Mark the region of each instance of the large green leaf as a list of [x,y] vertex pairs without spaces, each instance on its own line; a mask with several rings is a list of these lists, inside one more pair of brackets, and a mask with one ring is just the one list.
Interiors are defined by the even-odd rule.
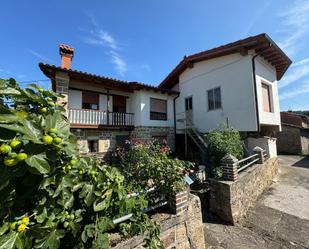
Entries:
[[15,244],[18,234],[17,232],[11,231],[9,233],[4,235],[0,237],[0,249],[13,249],[15,248]]
[[35,142],[37,143],[40,142],[41,134],[42,136],[41,132],[38,127],[35,127],[34,123],[29,121],[30,120],[23,120],[22,122],[24,130],[25,138]]
[[0,91],[0,96],[8,96],[15,95],[19,95],[21,94],[19,90],[9,87],[5,88],[2,88]]
[[46,157],[45,153],[40,153],[42,154],[33,155],[29,157],[26,159],[26,163],[30,166],[36,169],[42,174],[46,174],[50,172],[50,166],[46,159]]
[[113,189],[108,189],[110,190],[107,190],[101,198],[103,199],[97,199],[93,204],[93,208],[95,212],[97,212],[101,211],[105,209],[109,206],[111,198],[113,191]]
[[36,240],[35,248],[46,249],[56,249],[60,247],[60,239],[64,237],[65,233],[64,230],[56,229],[53,230],[43,238]]

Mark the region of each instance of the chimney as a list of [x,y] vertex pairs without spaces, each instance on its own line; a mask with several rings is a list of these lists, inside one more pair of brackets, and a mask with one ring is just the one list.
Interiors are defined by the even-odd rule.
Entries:
[[71,69],[71,64],[74,54],[74,50],[73,48],[69,46],[64,44],[60,44],[59,47],[59,52],[61,56],[61,67],[67,69]]

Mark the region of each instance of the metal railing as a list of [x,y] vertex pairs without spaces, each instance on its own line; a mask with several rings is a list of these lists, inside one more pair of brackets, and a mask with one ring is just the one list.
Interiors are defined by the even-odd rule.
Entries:
[[132,113],[124,113],[112,112],[102,111],[83,109],[68,109],[68,118],[70,123],[73,124],[94,125],[101,125],[122,126],[133,126],[134,124],[134,114]]
[[239,173],[252,165],[258,161],[259,161],[259,155],[257,154],[253,154],[255,155],[252,155],[246,158],[242,159],[237,162],[237,168],[238,173]]
[[[256,163],[260,160],[260,157],[258,153],[257,153],[248,157],[237,161],[237,167],[238,173],[246,169],[252,165]],[[262,151],[263,159],[264,160],[268,158],[268,154],[267,154],[266,150],[265,150]]]
[[[168,203],[165,199],[165,197],[160,197],[159,200],[157,200],[156,204],[147,208],[142,211],[145,213],[154,210],[163,206],[167,205]],[[127,195],[127,199],[128,199],[139,196],[139,195],[143,194],[147,194],[153,192],[154,192],[155,188],[153,187],[149,189],[144,191],[139,192],[131,193]],[[114,219],[113,222],[114,225],[118,224],[130,219],[133,215],[134,214],[130,213],[118,218]]]

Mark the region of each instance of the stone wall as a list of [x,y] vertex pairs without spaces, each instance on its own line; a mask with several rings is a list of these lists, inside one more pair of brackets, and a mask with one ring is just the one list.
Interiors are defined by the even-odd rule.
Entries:
[[277,149],[279,153],[296,154],[301,154],[302,152],[301,145],[300,130],[299,128],[285,125],[282,125],[282,131],[278,133],[277,132],[276,138],[277,136]]
[[104,154],[111,152],[116,146],[116,137],[118,136],[122,136],[127,137],[128,140],[130,137],[130,131],[120,130],[110,130],[88,129],[82,129],[79,133],[76,128],[71,130],[78,138],[78,143],[80,146],[81,152],[87,152],[88,148],[87,140],[98,140],[99,153]]
[[[161,238],[164,244],[164,248],[169,249],[175,248],[180,249],[189,249],[193,248],[198,249],[205,249],[205,245],[203,227],[202,218],[201,205],[200,201],[198,197],[193,195],[189,195],[189,201],[187,210],[178,215],[167,215],[157,214],[152,217],[153,219],[158,220],[161,228]],[[136,236],[131,239],[112,245],[111,248],[116,249],[131,249],[133,248],[138,249],[142,249],[143,240],[142,236]],[[110,242],[113,244],[113,241]]]
[[237,181],[221,181],[213,179],[210,180],[211,193],[210,202],[210,211],[216,214],[225,221],[235,224],[245,216],[248,209],[254,205],[257,199],[264,191],[268,189],[272,182],[278,171],[278,158],[272,158],[267,160],[266,160],[264,164],[256,164],[248,168],[240,173]]
[[301,139],[301,147],[302,151],[301,154],[304,155],[309,155],[309,130],[302,129],[300,133]]
[[142,126],[138,127],[134,127],[134,129],[131,134],[131,138],[134,139],[142,140],[143,141],[147,141],[157,137],[158,138],[166,138],[167,140],[168,146],[172,149],[170,150],[174,151],[175,145],[175,140],[174,127],[159,127],[145,126]]

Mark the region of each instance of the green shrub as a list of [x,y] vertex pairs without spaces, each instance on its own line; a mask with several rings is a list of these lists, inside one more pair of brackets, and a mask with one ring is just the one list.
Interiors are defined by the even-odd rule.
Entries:
[[159,228],[141,211],[149,205],[143,194],[130,199],[126,198],[129,191],[135,191],[121,173],[115,168],[105,165],[100,165],[94,159],[80,157],[76,144],[75,137],[71,134],[67,120],[63,115],[64,108],[57,105],[57,99],[59,95],[33,85],[25,89],[21,89],[14,80],[0,80],[0,177],[0,248],[10,249],[17,248],[41,248],[45,249],[68,248],[109,248],[108,231],[114,227],[113,220],[129,213],[134,213],[128,225],[134,229],[127,229],[131,236],[137,234],[146,234],[145,242],[147,247],[154,248],[162,248],[162,244],[159,238]]
[[239,132],[235,129],[231,128],[227,128],[223,126],[219,127],[221,128],[211,131],[208,135],[208,143],[207,156],[208,160],[211,164],[212,168],[212,173],[214,177],[220,177],[222,174],[221,164],[221,160],[226,154],[230,154],[234,156],[239,159],[243,158],[244,150],[243,152],[244,144],[241,138]]
[[157,192],[163,194],[168,194],[184,189],[184,184],[183,177],[186,169],[193,167],[191,163],[172,158],[169,155],[170,149],[165,145],[163,145],[152,142],[145,143],[141,142],[127,142],[131,145],[125,150],[118,151],[116,154],[120,159],[117,164],[117,167],[121,169],[121,171],[125,177],[125,180],[135,188],[147,189],[155,185]]

